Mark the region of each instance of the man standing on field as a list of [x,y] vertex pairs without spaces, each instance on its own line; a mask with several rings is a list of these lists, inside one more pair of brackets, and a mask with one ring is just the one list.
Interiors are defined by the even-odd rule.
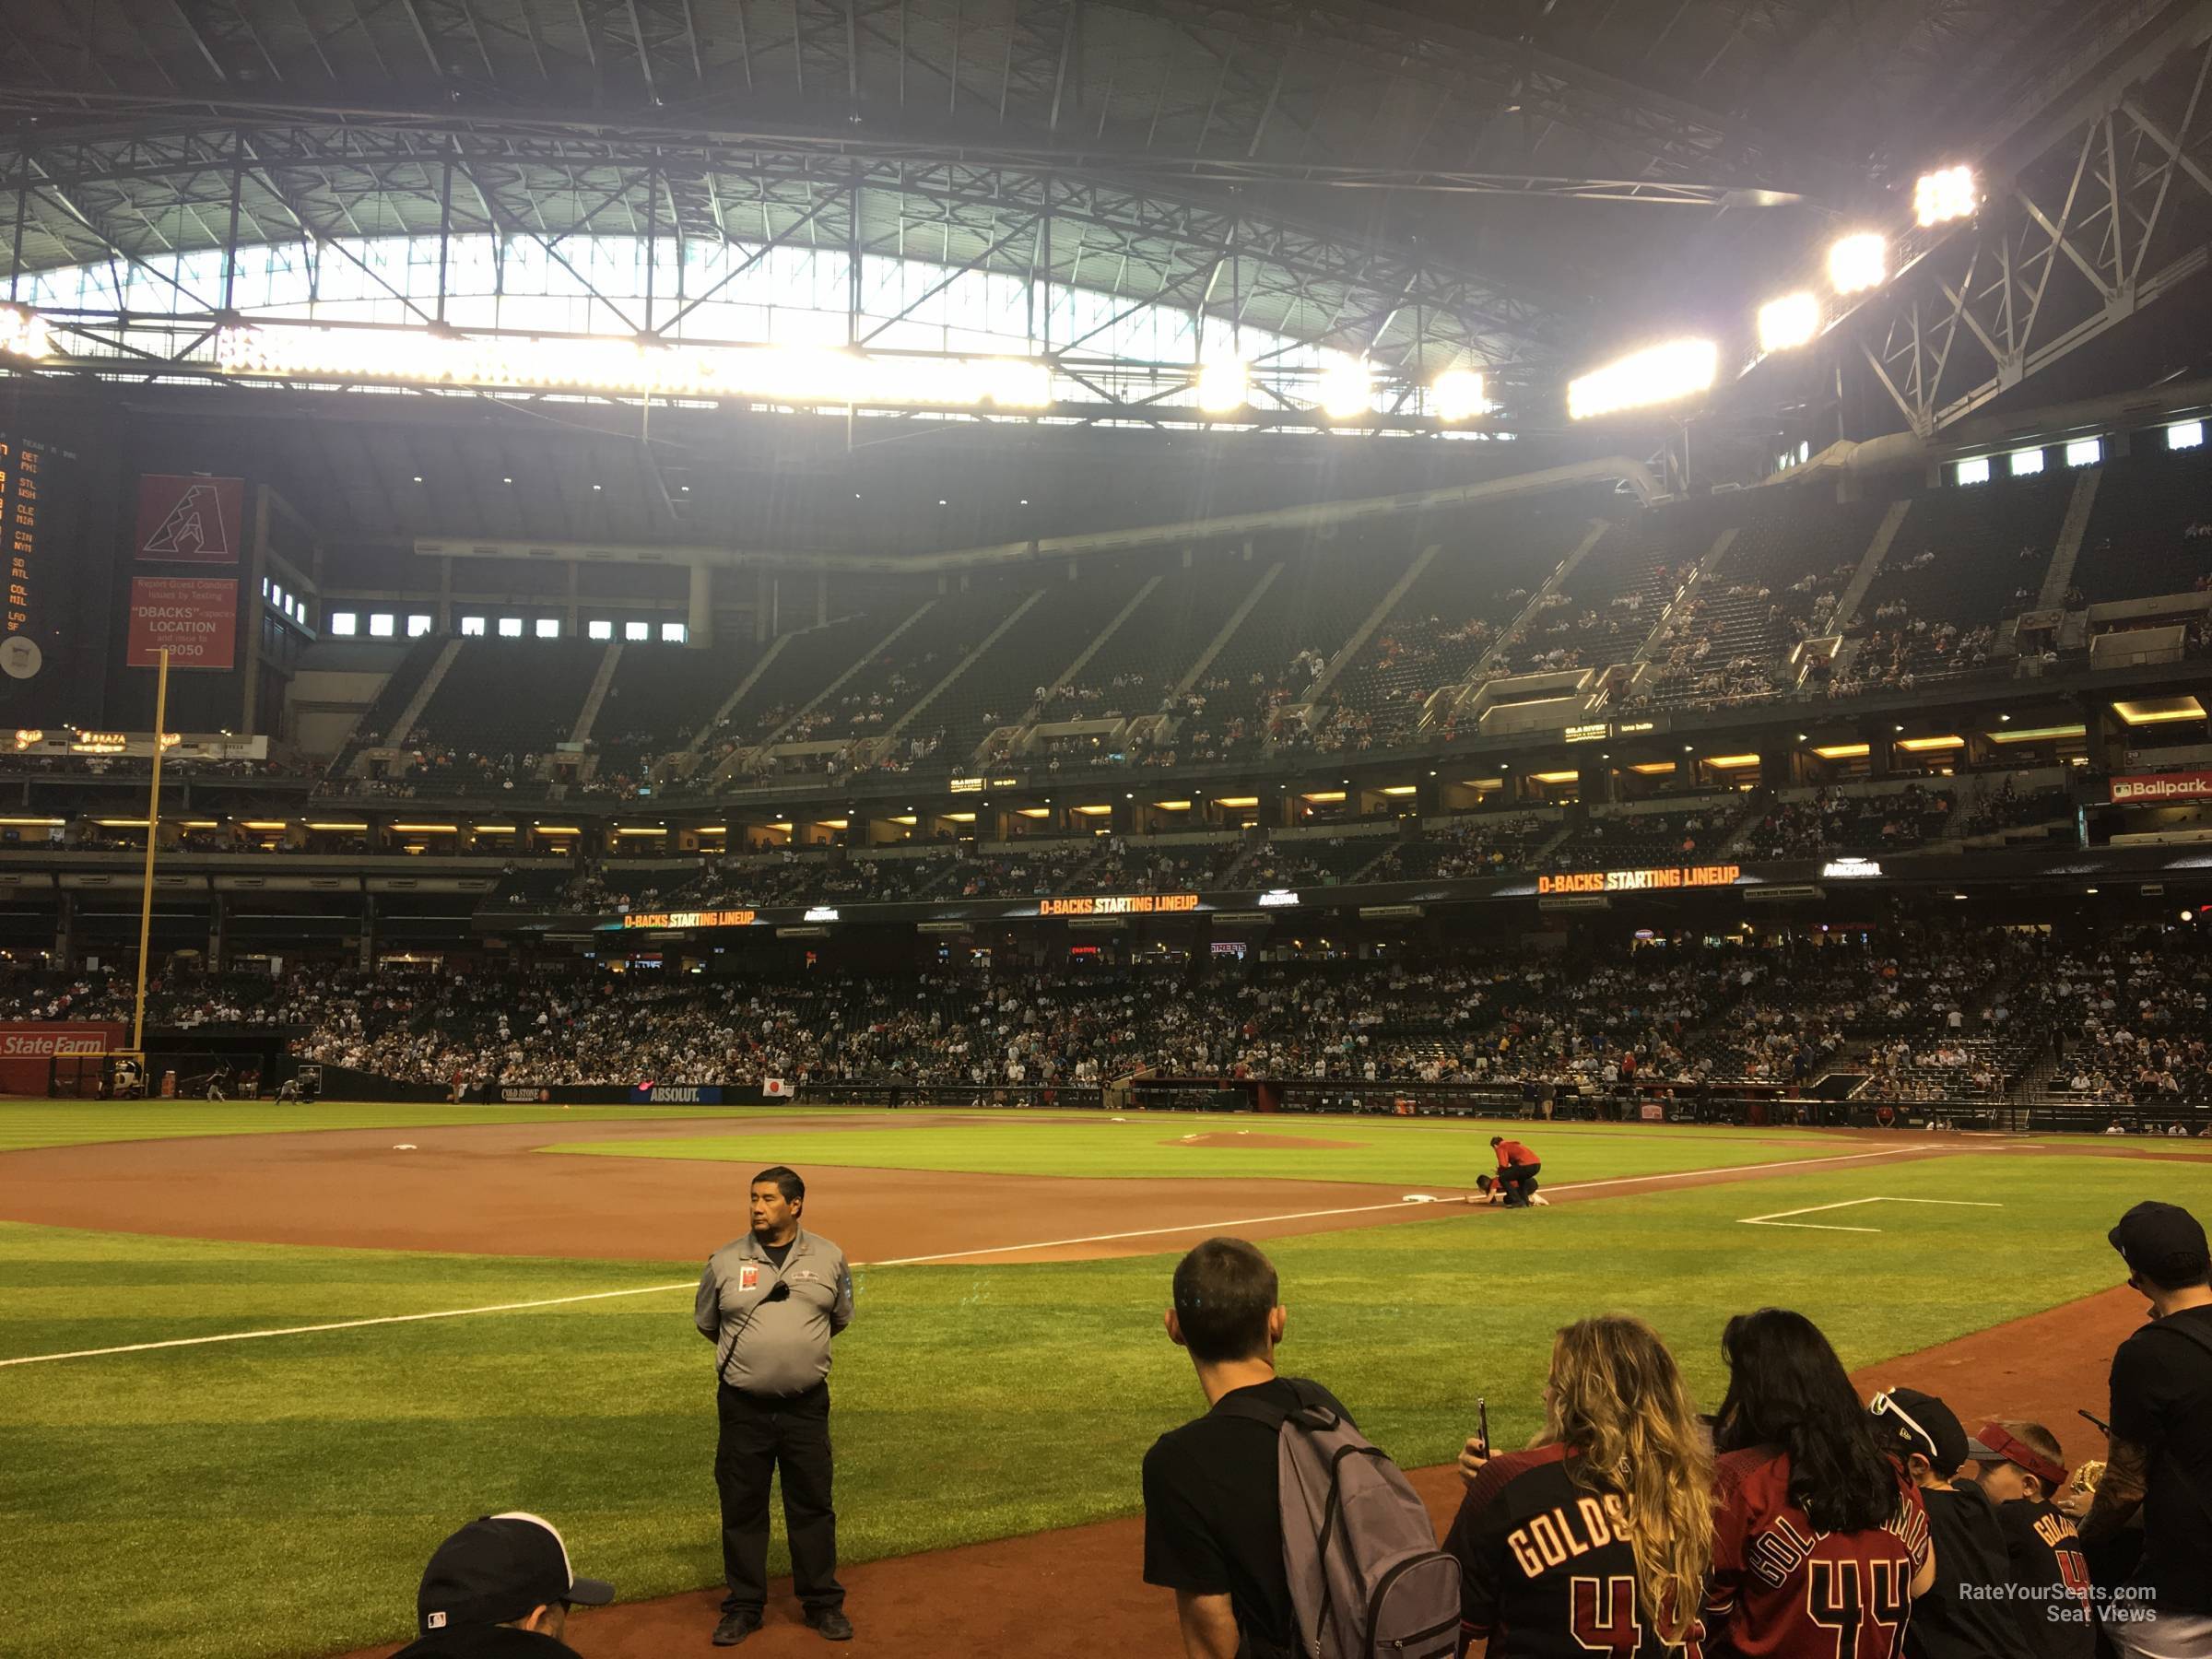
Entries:
[[715,1252],[701,1276],[695,1304],[695,1324],[717,1347],[719,1436],[714,1470],[720,1502],[727,1593],[712,1642],[735,1646],[761,1628],[764,1618],[771,1481],[780,1466],[794,1584],[808,1625],[829,1641],[848,1641],[853,1634],[837,1577],[829,1389],[831,1339],[852,1322],[853,1294],[849,1270],[840,1247],[800,1228],[806,1184],[794,1171],[778,1165],[754,1176],[749,1195],[751,1232]]

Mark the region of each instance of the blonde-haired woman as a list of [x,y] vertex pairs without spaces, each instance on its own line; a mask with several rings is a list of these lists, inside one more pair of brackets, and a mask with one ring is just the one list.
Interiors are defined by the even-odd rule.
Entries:
[[1580,1659],[1593,1652],[1620,1659],[1678,1659],[1683,1644],[1699,1637],[1698,1618],[1712,1559],[1713,1457],[1672,1354],[1652,1328],[1633,1317],[1614,1315],[1582,1320],[1558,1332],[1544,1396],[1547,1430],[1535,1449],[1493,1456],[1473,1443],[1460,1462],[1469,1487],[1444,1545],[1463,1567],[1463,1651],[1478,1659]]

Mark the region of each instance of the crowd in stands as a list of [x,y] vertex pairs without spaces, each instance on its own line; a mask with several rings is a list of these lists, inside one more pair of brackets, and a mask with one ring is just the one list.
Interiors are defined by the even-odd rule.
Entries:
[[1774,803],[1743,833],[1742,849],[1747,856],[1771,859],[1802,858],[1835,853],[1858,854],[1910,850],[1944,837],[1956,806],[1949,792],[1915,783],[1876,794],[1851,794],[1827,789],[1807,799]]
[[[2041,1087],[2088,1103],[2136,1104],[2212,1124],[2212,955],[2194,933],[2122,935],[2061,948],[2040,933],[1900,925],[1864,942],[1794,935],[1760,947],[1681,939],[1549,951],[1461,949],[1364,960],[1228,963],[1064,973],[1006,963],[999,970],[759,977],[463,974],[167,975],[155,985],[154,1022],[240,1019],[305,1027],[297,1053],[408,1081],[493,1085],[761,1078],[1026,1086],[1094,1083],[1133,1072],[1372,1083],[1544,1084],[1602,1099],[1641,1087],[1808,1086],[1831,1074],[1868,1098],[1900,1101],[1997,1100]],[[766,903],[821,893],[825,867],[794,865],[682,889],[574,888],[571,899],[642,905]],[[0,982],[0,1017],[89,1019],[128,1008],[127,978],[18,979]],[[972,862],[948,855],[888,864],[875,880],[909,892],[953,892],[982,877]],[[997,879],[1064,888],[1065,848],[999,870]],[[1146,883],[1196,879],[1205,847],[1139,875]],[[1078,877],[1118,886],[1110,869]]]

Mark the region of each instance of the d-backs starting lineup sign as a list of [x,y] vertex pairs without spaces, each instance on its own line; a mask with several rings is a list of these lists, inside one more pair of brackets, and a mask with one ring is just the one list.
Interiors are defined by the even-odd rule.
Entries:
[[135,558],[150,561],[215,564],[239,563],[242,544],[243,480],[238,478],[143,474],[140,478],[135,547]]

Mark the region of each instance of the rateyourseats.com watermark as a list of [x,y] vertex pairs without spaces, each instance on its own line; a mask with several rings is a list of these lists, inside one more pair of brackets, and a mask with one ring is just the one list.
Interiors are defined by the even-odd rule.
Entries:
[[1994,1602],[2041,1605],[2047,1623],[2088,1625],[2093,1619],[2106,1624],[2148,1622],[2155,1618],[2153,1588],[2145,1585],[2088,1586],[1959,1583],[1956,1588],[1960,1602]]

